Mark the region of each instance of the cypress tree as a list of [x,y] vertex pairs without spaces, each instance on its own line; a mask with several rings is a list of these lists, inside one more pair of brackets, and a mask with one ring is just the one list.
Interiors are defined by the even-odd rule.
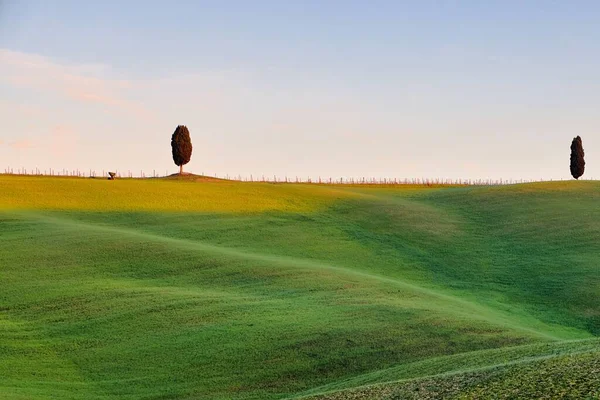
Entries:
[[184,173],[183,172],[183,165],[187,164],[190,161],[192,152],[192,145],[188,129],[185,125],[179,125],[176,129],[172,136],[171,142],[173,159],[175,164],[180,167],[180,174]]
[[570,167],[571,174],[575,179],[579,179],[584,173],[585,166],[584,155],[584,150],[582,144],[582,140],[579,135],[573,139],[571,146]]

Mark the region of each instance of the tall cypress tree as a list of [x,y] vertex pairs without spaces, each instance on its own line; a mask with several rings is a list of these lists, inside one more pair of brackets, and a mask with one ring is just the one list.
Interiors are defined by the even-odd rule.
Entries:
[[582,140],[580,136],[578,136],[573,139],[571,146],[570,165],[571,174],[575,179],[579,179],[584,173],[585,166],[584,155],[584,150],[582,144]]
[[185,125],[179,125],[176,129],[172,136],[171,142],[173,159],[175,164],[180,167],[180,174],[184,173],[183,172],[183,165],[187,164],[190,161],[192,152],[192,145],[188,129]]

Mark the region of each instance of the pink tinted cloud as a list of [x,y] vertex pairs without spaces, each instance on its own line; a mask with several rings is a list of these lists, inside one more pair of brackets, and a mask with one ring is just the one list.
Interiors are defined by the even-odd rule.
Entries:
[[14,149],[24,150],[25,149],[29,149],[37,147],[37,144],[33,141],[29,139],[22,139],[9,143],[9,146]]
[[13,86],[55,93],[81,103],[102,105],[114,110],[145,119],[154,119],[155,115],[138,102],[128,99],[126,94],[137,87],[132,82],[123,80],[109,79],[92,76],[90,74],[100,74],[105,75],[109,68],[105,66],[91,65],[75,66],[60,64],[42,56],[0,49],[0,80]]
[[55,125],[47,134],[36,136],[32,138],[21,138],[7,143],[10,148],[18,150],[27,150],[36,148],[40,148],[52,155],[58,158],[62,158],[73,154],[77,149],[79,138],[79,136],[73,127],[66,125]]

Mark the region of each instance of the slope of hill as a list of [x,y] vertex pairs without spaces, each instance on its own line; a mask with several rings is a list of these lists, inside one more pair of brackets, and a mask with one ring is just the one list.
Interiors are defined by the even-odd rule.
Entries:
[[[426,398],[439,389],[474,397],[511,390],[525,377],[547,369],[548,376],[567,367],[579,372],[586,383],[585,372],[597,365],[600,330],[600,185],[592,182],[563,182],[496,187],[431,188],[417,187],[366,187],[155,180],[98,180],[0,176],[0,377],[0,398],[168,399],[174,398],[271,399],[329,394],[333,398],[403,398],[407,392]],[[557,385],[582,388],[576,379]]]

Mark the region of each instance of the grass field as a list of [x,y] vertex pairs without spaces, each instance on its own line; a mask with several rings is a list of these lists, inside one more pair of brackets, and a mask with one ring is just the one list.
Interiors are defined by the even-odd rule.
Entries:
[[593,182],[560,182],[494,187],[377,187],[156,180],[117,180],[0,176],[0,399],[271,399],[298,398],[342,399],[461,398],[600,398],[600,184]]

